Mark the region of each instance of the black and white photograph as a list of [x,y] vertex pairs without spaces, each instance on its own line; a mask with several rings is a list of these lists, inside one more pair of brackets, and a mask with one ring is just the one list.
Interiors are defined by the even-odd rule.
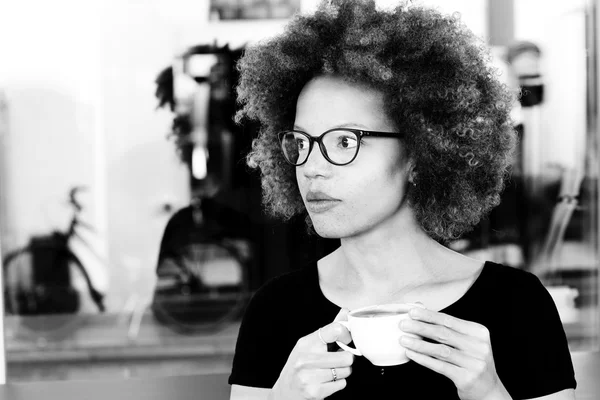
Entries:
[[0,400],[376,400],[599,400],[600,392],[600,0],[5,0],[0,12]]

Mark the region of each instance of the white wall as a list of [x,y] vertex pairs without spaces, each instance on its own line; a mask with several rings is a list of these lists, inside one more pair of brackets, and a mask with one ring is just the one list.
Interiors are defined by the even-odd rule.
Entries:
[[186,170],[179,163],[170,144],[165,139],[170,123],[170,114],[155,110],[154,79],[160,70],[169,65],[174,51],[170,29],[161,29],[160,23],[144,4],[133,1],[129,4],[99,0],[82,2],[62,0],[51,2],[27,0],[4,5],[0,19],[0,48],[3,52],[0,67],[0,85],[6,88],[9,104],[10,131],[3,156],[10,168],[2,172],[7,184],[1,198],[7,203],[9,219],[3,222],[10,230],[10,248],[24,244],[31,234],[46,232],[51,229],[64,229],[70,215],[65,203],[68,187],[78,184],[89,186],[92,192],[82,197],[87,209],[84,218],[96,228],[95,247],[109,261],[104,267],[96,263],[91,266],[96,283],[102,288],[110,287],[108,304],[111,309],[119,308],[137,284],[151,286],[160,237],[168,216],[159,212],[160,204],[167,201],[184,206],[188,196]]
[[[73,1],[42,2],[30,1],[4,3],[0,17],[0,46],[2,57],[0,64],[0,84],[6,91],[8,102],[8,131],[4,139],[2,180],[5,236],[4,248],[11,249],[24,244],[32,234],[46,233],[52,229],[66,229],[71,210],[66,203],[68,190],[71,186],[84,185],[91,189],[85,196],[85,219],[101,231],[96,243],[100,254],[105,250],[106,212],[103,159],[102,153],[98,152],[98,139],[102,137],[102,123],[98,107],[102,97],[99,75],[100,67],[99,36],[94,24],[99,8],[90,3],[85,6]],[[105,288],[107,274],[100,269],[92,268],[91,273],[101,288]]]
[[[62,223],[65,219],[66,208],[55,199],[64,198],[69,185],[81,183],[94,186],[93,155],[93,144],[96,121],[95,105],[98,100],[98,82],[92,78],[98,75],[97,39],[87,24],[93,12],[91,8],[77,7],[77,3],[45,2],[24,1],[4,4],[0,18],[0,47],[2,54],[0,65],[0,84],[6,88],[9,105],[10,130],[7,141],[6,161],[13,167],[11,185],[17,185],[22,191],[11,186],[9,198],[11,226],[14,230],[14,241],[23,242],[29,233],[44,230]],[[102,207],[97,207],[98,198],[93,197],[89,204],[92,215],[96,215]],[[67,8],[80,18],[68,18],[65,12]],[[62,147],[66,142],[73,151],[65,152]]]
[[570,167],[575,167],[584,160],[583,154],[585,142],[586,124],[585,114],[586,100],[586,59],[584,13],[585,0],[562,1],[558,0],[515,0],[515,39],[528,40],[538,43],[543,53],[542,64],[545,80],[545,102],[541,110],[541,121],[539,154],[541,167],[547,170],[549,164],[558,164]]
[[170,64],[177,47],[175,32],[177,21],[166,19],[160,9],[146,2],[112,0],[104,3],[104,19],[107,23],[103,25],[102,36],[103,61],[101,78],[104,96],[103,105],[104,136],[106,140],[106,154],[108,235],[110,246],[109,256],[114,270],[110,283],[114,294],[110,302],[115,308],[123,305],[132,292],[143,293],[148,297],[154,288],[156,260],[162,232],[169,216],[161,211],[162,204],[170,203],[178,207],[185,206],[189,200],[187,170],[177,159],[173,145],[167,142],[166,136],[169,131],[172,117],[166,110],[155,111],[157,102],[154,96],[155,87],[154,80],[158,73]]

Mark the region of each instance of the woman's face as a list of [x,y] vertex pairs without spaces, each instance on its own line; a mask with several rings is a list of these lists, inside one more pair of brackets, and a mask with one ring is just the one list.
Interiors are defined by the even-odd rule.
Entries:
[[[395,214],[402,205],[406,190],[408,166],[402,141],[394,138],[363,138],[358,155],[352,163],[344,166],[337,166],[330,163],[323,157],[316,142],[306,163],[296,168],[297,182],[304,202],[317,233],[325,238],[342,238],[354,236],[373,229]],[[396,128],[384,112],[384,97],[381,92],[361,85],[354,85],[334,76],[322,76],[312,80],[303,89],[297,101],[295,128],[315,137],[332,128],[343,127],[386,132],[397,132]]]

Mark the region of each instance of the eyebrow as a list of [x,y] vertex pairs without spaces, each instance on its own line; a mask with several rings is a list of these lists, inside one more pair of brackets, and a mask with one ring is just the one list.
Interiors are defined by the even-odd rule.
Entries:
[[[347,122],[347,123],[338,124],[331,127],[328,129],[345,128],[351,128],[368,130],[371,129],[362,124],[358,123],[351,122]],[[298,125],[294,124],[293,130],[294,129],[302,131],[307,131]]]

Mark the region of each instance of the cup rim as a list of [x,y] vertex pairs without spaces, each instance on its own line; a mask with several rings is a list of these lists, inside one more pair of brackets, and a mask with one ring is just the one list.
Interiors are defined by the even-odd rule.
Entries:
[[[419,307],[423,308],[423,306],[419,304],[413,303],[385,303],[381,304],[376,304],[362,307],[352,310],[347,315],[356,318],[354,314],[364,311],[374,309],[382,309],[386,307],[402,306],[406,307],[406,312],[415,307]],[[398,315],[391,315],[389,316],[384,316],[380,318],[392,317],[396,317]]]

